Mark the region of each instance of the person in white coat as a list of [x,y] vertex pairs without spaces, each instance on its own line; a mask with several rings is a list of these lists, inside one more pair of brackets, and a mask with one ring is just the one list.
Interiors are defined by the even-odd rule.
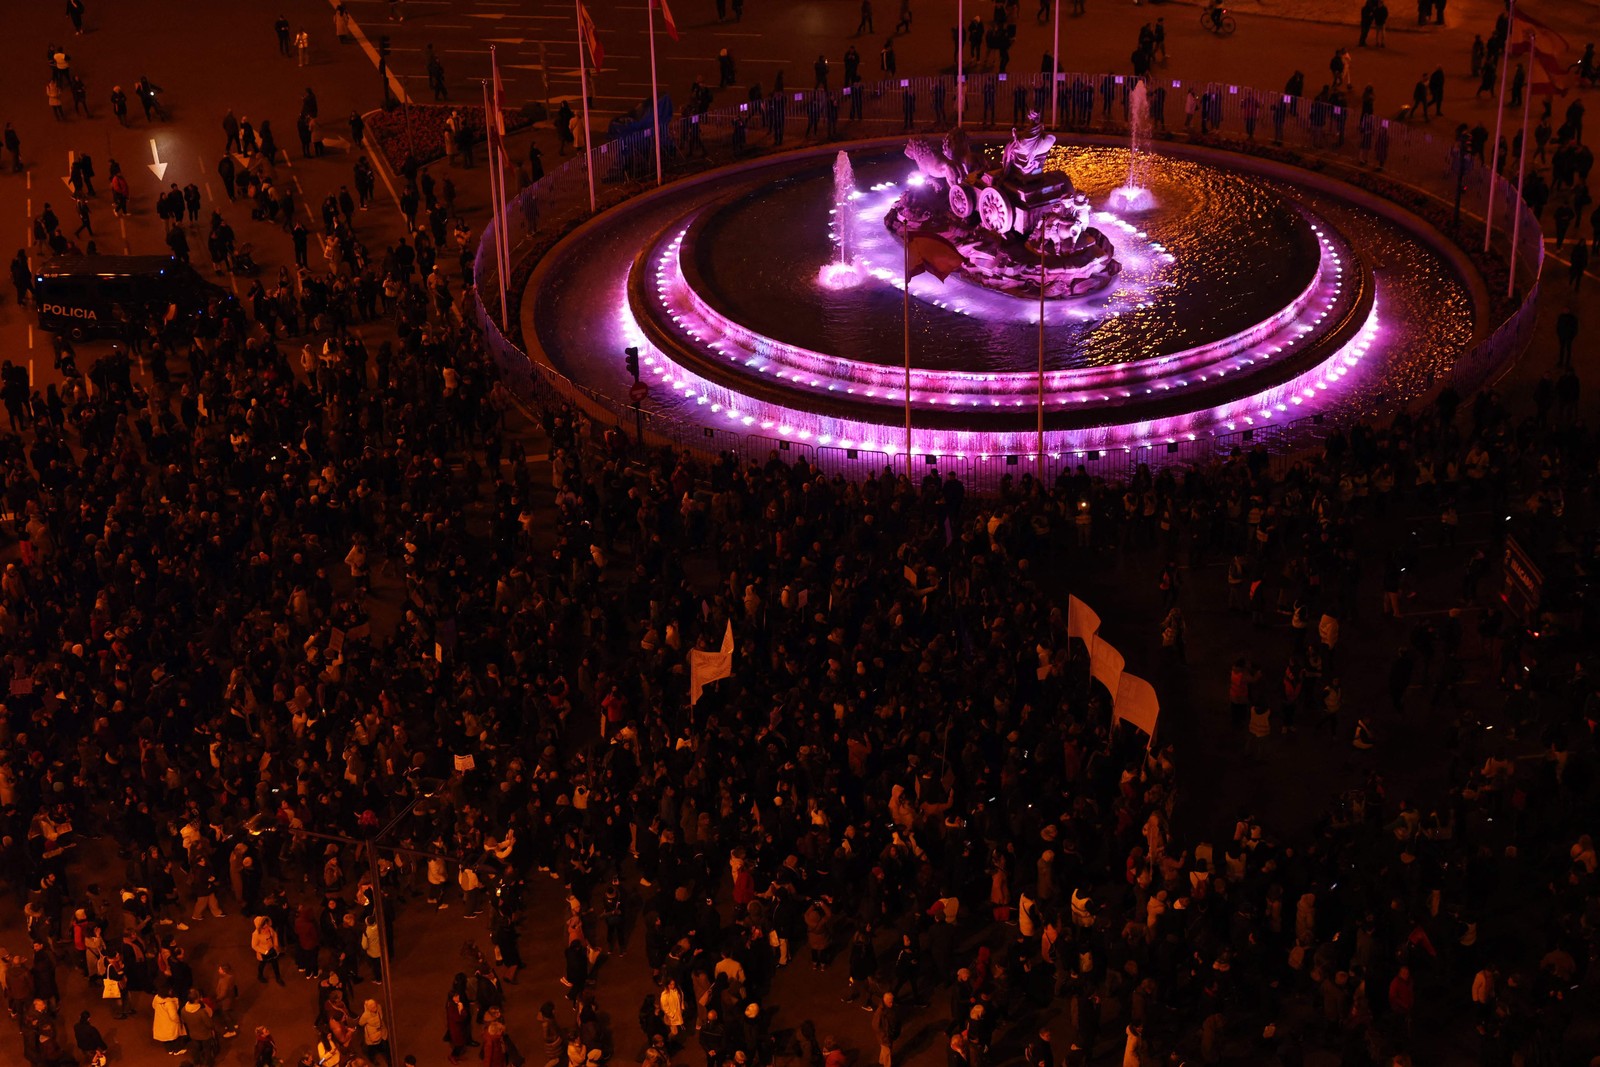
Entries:
[[186,1040],[181,1018],[179,1000],[168,988],[162,987],[152,998],[153,1019],[152,1036],[154,1040],[164,1046],[171,1055],[180,1053]]
[[676,1038],[682,1030],[684,1019],[684,997],[675,980],[669,979],[659,998],[659,1004],[663,1020],[668,1028],[670,1037]]

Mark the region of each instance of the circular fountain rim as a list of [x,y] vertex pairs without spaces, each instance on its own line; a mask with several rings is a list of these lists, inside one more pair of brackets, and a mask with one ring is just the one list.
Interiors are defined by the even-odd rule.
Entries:
[[[629,266],[627,292],[634,319],[649,342],[675,364],[724,387],[773,405],[797,407],[859,420],[881,419],[903,401],[888,395],[877,398],[804,389],[798,383],[750,375],[730,376],[703,345],[691,344],[660,321],[666,310],[656,308],[649,290],[654,278],[650,264],[664,240],[680,223],[674,222],[648,240]],[[1236,400],[1238,391],[1224,373],[1196,382],[1196,388],[1181,393],[1163,388],[1163,395],[1101,397],[1101,403],[1059,407],[1052,393],[1044,413],[1048,431],[1084,430],[1130,422],[1168,418]],[[1337,321],[1328,324],[1311,342],[1247,375],[1251,394],[1276,387],[1330,361],[1365,325],[1376,305],[1372,272],[1364,260],[1356,259],[1346,280],[1353,291],[1339,310]],[[1025,405],[989,407],[930,406],[914,399],[912,405],[919,426],[980,431],[1012,429],[1011,422],[1035,419],[1036,406],[1030,395]],[[973,378],[1010,378],[1036,383],[1037,372],[972,373]],[[1047,378],[1069,375],[1072,371],[1048,371]]]
[[[1177,369],[1200,374],[1209,366],[1243,352],[1300,316],[1324,284],[1327,267],[1325,244],[1317,239],[1319,225],[1337,233],[1330,223],[1292,203],[1287,206],[1297,215],[1317,246],[1318,263],[1303,287],[1275,310],[1254,323],[1209,341],[1145,358],[1116,363],[1052,368],[1047,372],[1057,388],[1097,389],[1146,382]],[[681,218],[649,238],[635,268],[652,277],[651,255],[672,244],[676,268],[692,299],[731,323],[735,313],[707,294],[712,292],[692,254],[694,244],[718,208],[752,193],[744,188],[692,209],[681,239],[671,240],[671,232],[681,224]],[[901,366],[899,362],[876,361],[820,351],[762,334],[739,323],[741,329],[764,343],[779,344],[804,358],[830,361],[840,370],[868,376]],[[970,371],[943,370],[912,364],[914,382],[917,376],[1030,384],[1036,380],[1036,371]],[[643,289],[634,303],[635,314],[657,318],[668,310],[655,307]],[[1353,245],[1343,245],[1355,259]],[[1076,300],[1059,300],[1057,304],[1068,305]],[[913,292],[913,300],[924,300]]]
[[[574,381],[545,344],[546,334],[538,319],[539,308],[558,289],[551,277],[600,228],[690,186],[724,179],[731,173],[755,174],[768,167],[786,166],[801,158],[835,153],[842,145],[871,149],[903,142],[903,137],[878,137],[797,148],[696,174],[631,197],[581,222],[544,251],[528,275],[520,304],[521,354],[558,390],[599,418],[618,417],[627,405],[597,387]],[[1226,147],[1162,141],[1162,153],[1238,168],[1317,190],[1393,223],[1438,256],[1469,292],[1475,343],[1488,333],[1490,309],[1486,284],[1467,253],[1404,201],[1376,193],[1318,169]],[[1256,394],[1210,409],[1195,409],[1181,419],[1154,423],[1132,421],[1088,431],[1049,431],[1046,448],[1052,455],[1137,446],[1221,436],[1254,425],[1254,408],[1273,401]],[[919,456],[1030,453],[1033,433],[982,436],[919,426],[910,451]],[[815,444],[893,452],[904,449],[900,429],[879,419],[858,428],[852,441],[838,435],[815,436]],[[778,424],[763,420],[755,430],[747,410],[742,421],[730,425],[710,417],[718,411],[714,404],[704,416],[674,411],[670,418],[709,435],[726,431],[762,434]],[[1283,399],[1302,388],[1311,399],[1345,370],[1331,361],[1278,389]],[[1375,309],[1344,361],[1354,366],[1381,327],[1379,309]],[[1077,143],[1120,146],[1120,138],[1081,133]],[[1263,408],[1258,415],[1270,422],[1276,415]],[[803,444],[810,435],[796,431],[795,435]],[[1417,190],[1418,203],[1430,195]],[[789,431],[780,426],[775,432],[786,437]]]

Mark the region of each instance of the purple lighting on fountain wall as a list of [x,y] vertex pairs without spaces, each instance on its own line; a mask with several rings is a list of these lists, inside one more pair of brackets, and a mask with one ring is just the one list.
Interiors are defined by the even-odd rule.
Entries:
[[[1046,405],[1104,405],[1106,425],[1046,432],[1046,449],[1053,455],[1157,445],[1269,424],[1283,416],[1308,414],[1361,363],[1382,334],[1376,300],[1357,334],[1318,364],[1278,385],[1181,414],[1139,421],[1116,422],[1116,409],[1135,397],[1197,384],[1233,372],[1247,380],[1249,368],[1293,347],[1337,306],[1344,288],[1346,248],[1314,223],[1322,259],[1312,283],[1278,313],[1254,328],[1217,343],[1157,361],[1052,372],[1046,375]],[[687,226],[670,240],[656,259],[655,295],[686,342],[725,359],[741,376],[769,376],[801,394],[847,394],[885,404],[883,422],[842,416],[758,399],[686,369],[652,346],[624,296],[618,310],[619,343],[642,346],[645,378],[686,404],[705,409],[707,424],[826,446],[892,454],[904,452],[904,431],[892,414],[905,397],[900,368],[809,352],[765,338],[714,313],[683,279],[679,260]],[[913,368],[912,405],[927,410],[1033,406],[1035,376],[1025,373],[974,373]],[[1037,448],[1034,432],[922,428],[913,430],[914,455],[981,457],[1030,454]],[[976,287],[955,297],[931,286],[922,292],[914,281],[913,296],[967,315],[1015,309],[1022,301]],[[1159,265],[1172,257],[1127,222],[1101,212],[1123,237],[1145,242],[1143,261],[1150,278],[1129,278],[1139,299],[1156,287]],[[899,250],[892,238],[866,236],[856,260],[862,275],[899,287],[900,275],[872,262],[875,242]],[[1054,309],[1063,315],[1116,314],[1117,296],[1095,313],[1073,305]],[[877,218],[876,203],[859,216]],[[627,290],[625,272],[617,291]]]
[[[956,180],[941,178],[939,156],[914,158],[918,171],[889,170],[888,150],[832,155],[831,197],[815,160],[797,189],[807,210],[710,191],[648,223],[628,258],[591,267],[590,291],[617,309],[583,344],[638,346],[654,410],[664,417],[719,430],[782,441],[892,456],[906,452],[905,407],[911,408],[913,456],[1001,460],[1035,455],[1039,447],[1033,409],[1044,406],[1044,450],[1054,457],[1147,449],[1215,439],[1339,409],[1375,385],[1389,362],[1380,304],[1402,317],[1388,333],[1399,352],[1407,342],[1404,290],[1384,301],[1387,282],[1359,259],[1347,220],[1320,204],[1179,161],[1169,167],[1159,158],[1071,157],[1085,184],[1076,190],[1065,175],[1018,182],[1012,211],[1033,210],[1030,189],[1064,187],[1081,226],[1095,226],[1097,255],[1113,253],[1120,268],[1108,285],[1082,293],[1025,298],[963,269],[941,283],[927,275],[904,282],[903,205],[941,204]],[[803,296],[776,309],[757,303],[795,274],[748,271],[766,241],[814,227],[826,211],[829,241],[808,229],[811,267],[800,261]],[[1204,299],[1232,285],[1230,271],[1268,264],[1275,274],[1215,319]],[[900,359],[900,290],[916,300],[909,380]],[[1047,348],[1042,375],[1014,340],[1024,330]],[[1190,221],[1202,209],[1225,221],[1197,243]],[[1045,226],[1018,222],[1008,240],[1041,242]],[[1234,218],[1245,223],[1238,251],[1218,257],[1233,236]],[[1276,255],[1240,257],[1264,246]],[[1127,204],[1129,187],[1144,195]]]

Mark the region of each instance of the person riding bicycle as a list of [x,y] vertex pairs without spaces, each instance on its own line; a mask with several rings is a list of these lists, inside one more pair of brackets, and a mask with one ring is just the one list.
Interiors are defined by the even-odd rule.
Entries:
[[1207,0],[1206,13],[1210,23],[1210,27],[1214,33],[1222,31],[1222,19],[1226,12],[1226,8],[1217,0]]

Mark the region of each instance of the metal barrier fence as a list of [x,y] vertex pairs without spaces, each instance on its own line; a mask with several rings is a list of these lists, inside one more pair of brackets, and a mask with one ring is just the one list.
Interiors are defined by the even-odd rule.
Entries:
[[[1146,95],[1156,141],[1185,132],[1203,143],[1323,172],[1397,203],[1433,224],[1476,263],[1490,290],[1491,310],[1505,315],[1493,331],[1456,360],[1449,381],[1463,396],[1489,382],[1526,346],[1534,328],[1544,247],[1540,223],[1504,179],[1495,184],[1493,254],[1483,255],[1483,206],[1488,202],[1489,168],[1476,158],[1461,159],[1453,131],[1370,115],[1321,101],[1220,82],[1195,82],[1151,76]],[[548,366],[532,362],[518,345],[521,287],[541,251],[590,216],[588,175],[581,152],[511,199],[503,221],[511,238],[512,262],[504,329],[493,313],[498,305],[493,235],[502,220],[492,220],[481,236],[475,261],[479,315],[487,342],[509,386],[529,400],[577,404],[598,430],[636,420],[648,442],[704,453],[728,452],[744,458],[803,458],[831,476],[860,477],[891,467],[905,471],[905,455],[830,448],[726,431],[663,417],[569,380]],[[832,90],[787,91],[676,119],[662,128],[662,162],[674,177],[771,151],[904,132],[931,133],[956,125],[956,78],[944,76],[893,79]],[[1286,423],[1151,447],[1047,456],[1042,468],[1046,479],[1081,466],[1095,477],[1122,478],[1141,465],[1201,464],[1256,447],[1265,447],[1281,467],[1293,451],[1312,447],[1322,438],[1321,418],[1313,415]],[[1063,73],[1058,76],[1053,130],[1123,135],[1128,129],[1132,76]],[[975,132],[1020,123],[1031,109],[1051,123],[1050,75],[979,73],[965,77],[962,123]],[[597,198],[602,209],[654,187],[654,132],[648,129],[594,147]],[[1041,470],[1037,456],[915,456],[928,470],[957,474],[981,491]],[[1513,300],[1505,300],[1506,265],[1514,255],[1520,284]],[[1513,215],[1521,215],[1515,249],[1509,237]],[[1459,191],[1460,223],[1451,218]]]

